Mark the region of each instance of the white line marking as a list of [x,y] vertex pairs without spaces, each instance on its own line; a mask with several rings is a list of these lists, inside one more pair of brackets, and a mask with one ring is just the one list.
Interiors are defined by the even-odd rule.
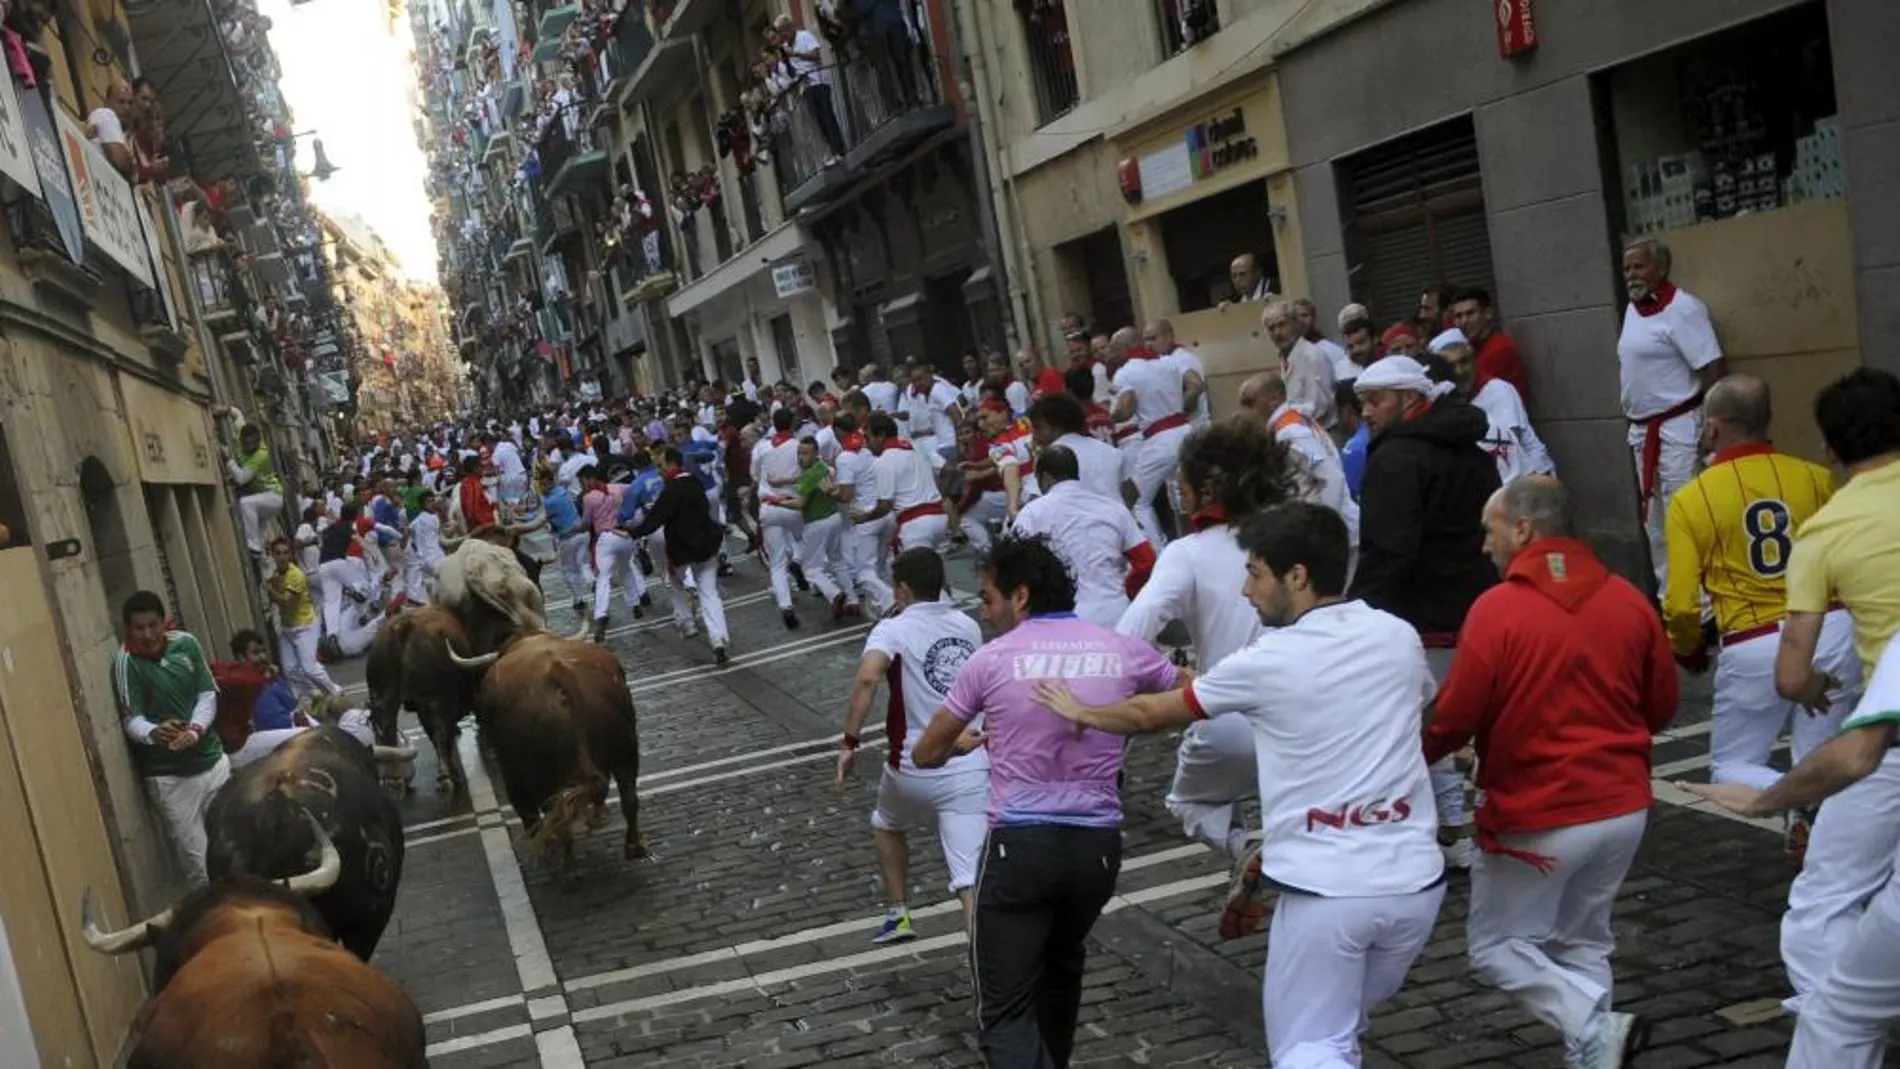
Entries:
[[524,1002],[524,996],[518,994],[494,998],[479,1002],[437,1011],[423,1016],[424,1025],[444,1022],[519,1006]]
[[1746,818],[1675,786],[1673,782],[1655,778],[1652,782],[1652,793],[1657,801],[1672,805],[1723,818],[1779,835],[1784,831],[1780,818]]
[[451,825],[476,821],[478,814],[470,813],[421,822],[403,827],[404,834],[430,830]]
[[477,833],[482,829],[472,825],[454,830],[405,840],[405,849],[411,849],[439,842],[460,838]]
[[[531,992],[554,985],[558,981],[511,843],[509,830],[504,827],[481,828],[481,838],[519,976],[521,991]],[[494,809],[495,794],[471,735],[464,735],[460,743],[464,764],[468,771],[471,800],[480,809]]]
[[516,1024],[488,1032],[457,1037],[429,1045],[425,1051],[426,1057],[433,1058],[494,1045],[505,1042],[529,1037],[533,1034],[530,1024]]
[[573,1026],[570,1024],[536,1034],[537,1047],[543,1069],[584,1069],[585,1062]]

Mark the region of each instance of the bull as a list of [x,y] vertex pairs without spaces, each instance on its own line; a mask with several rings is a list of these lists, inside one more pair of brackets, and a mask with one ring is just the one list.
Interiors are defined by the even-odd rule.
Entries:
[[[309,903],[324,920],[328,931],[353,953],[367,962],[393,913],[404,855],[401,819],[394,802],[381,788],[371,750],[337,727],[325,726],[298,734],[261,759],[233,773],[206,810],[207,874],[214,881],[245,874],[276,880],[298,874],[319,838],[340,855],[340,876],[314,894]],[[313,813],[322,829],[313,829],[305,819]]]
[[305,842],[315,840],[319,861],[314,869],[300,869],[279,885],[246,873],[216,880],[160,914],[122,931],[102,931],[95,918],[89,889],[82,898],[83,936],[94,951],[119,955],[152,945],[156,952],[154,992],[135,1019],[128,1069],[250,1069],[292,1066],[311,1069],[424,1069],[427,1065],[424,1027],[419,1010],[398,984],[336,943],[323,917],[304,897],[332,890],[346,867],[336,847],[312,816],[305,814]]
[[467,777],[457,745],[462,717],[473,710],[477,683],[445,655],[451,650],[470,656],[477,651],[459,617],[444,606],[427,606],[392,619],[377,636],[368,655],[365,672],[371,720],[378,740],[389,745],[397,741],[399,711],[406,707],[414,711],[437,754],[437,790],[458,793],[467,790]]
[[611,777],[618,789],[626,825],[623,855],[627,860],[648,856],[638,826],[637,776],[640,764],[635,710],[621,663],[611,651],[593,644],[542,632],[513,638],[500,650],[469,658],[448,649],[450,659],[465,670],[486,670],[477,693],[477,718],[483,734],[492,741],[507,795],[533,846],[548,853],[560,847],[564,874],[574,874],[574,834],[583,825],[596,829],[606,822],[607,780]]

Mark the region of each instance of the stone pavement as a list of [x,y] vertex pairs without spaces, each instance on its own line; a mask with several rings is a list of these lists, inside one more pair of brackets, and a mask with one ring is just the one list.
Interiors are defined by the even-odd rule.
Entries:
[[[427,1017],[431,1063],[441,1069],[493,1066],[726,1066],[979,1065],[963,936],[933,835],[912,842],[911,901],[921,937],[909,945],[876,948],[868,941],[883,913],[869,828],[883,728],[869,727],[856,778],[841,796],[831,788],[844,697],[868,624],[832,625],[814,597],[800,596],[801,630],[785,631],[755,561],[744,561],[727,590],[735,666],[715,672],[704,640],[683,641],[662,621],[664,598],[638,623],[617,603],[610,643],[628,667],[642,732],[641,823],[654,860],[622,863],[618,817],[582,842],[580,885],[566,890],[525,846],[469,736],[462,741],[472,783],[467,798],[438,798],[426,743],[404,812],[408,846],[398,910],[374,962],[406,986]],[[1617,906],[1617,1005],[1652,1019],[1654,1044],[1640,1067],[1780,1066],[1791,1029],[1786,1019],[1735,1025],[1717,1011],[1786,993],[1777,953],[1777,920],[1788,887],[1776,827],[1722,817],[1661,784],[1644,847]],[[1223,943],[1215,930],[1227,867],[1209,851],[1185,840],[1162,805],[1176,739],[1138,739],[1128,757],[1125,863],[1116,900],[1094,931],[1076,1065],[1265,1065],[1259,1010],[1265,936]],[[1558,1037],[1468,976],[1463,955],[1464,878],[1455,876],[1436,936],[1401,993],[1373,1019],[1367,1066],[1416,1069],[1561,1066]],[[1706,777],[1707,682],[1693,679],[1683,713],[1655,748],[1660,778]],[[575,621],[551,569],[553,627],[571,634]],[[967,558],[952,563],[962,593],[974,591]],[[348,663],[338,678],[360,681],[361,662]]]

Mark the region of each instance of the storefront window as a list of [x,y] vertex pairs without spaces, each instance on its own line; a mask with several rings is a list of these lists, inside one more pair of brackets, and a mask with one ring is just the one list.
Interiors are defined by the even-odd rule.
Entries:
[[1179,312],[1187,313],[1213,307],[1223,300],[1234,299],[1228,268],[1234,258],[1243,253],[1253,253],[1265,272],[1278,283],[1277,262],[1265,180],[1261,178],[1162,214],[1158,221],[1166,250],[1168,270],[1176,286]]
[[1815,200],[1845,197],[1845,182],[1825,10],[1821,3],[1811,3],[1622,66],[1605,74],[1599,100],[1610,112],[1623,197],[1623,231],[1630,235],[1695,225]]

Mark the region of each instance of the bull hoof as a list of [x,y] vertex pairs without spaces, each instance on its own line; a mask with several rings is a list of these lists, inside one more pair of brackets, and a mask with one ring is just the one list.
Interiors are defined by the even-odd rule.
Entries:
[[631,861],[636,860],[651,861],[655,859],[655,855],[651,852],[643,842],[634,842],[626,845],[623,852],[623,859]]
[[452,794],[455,789],[455,785],[453,777],[446,773],[439,774],[436,780],[436,789],[439,794]]

